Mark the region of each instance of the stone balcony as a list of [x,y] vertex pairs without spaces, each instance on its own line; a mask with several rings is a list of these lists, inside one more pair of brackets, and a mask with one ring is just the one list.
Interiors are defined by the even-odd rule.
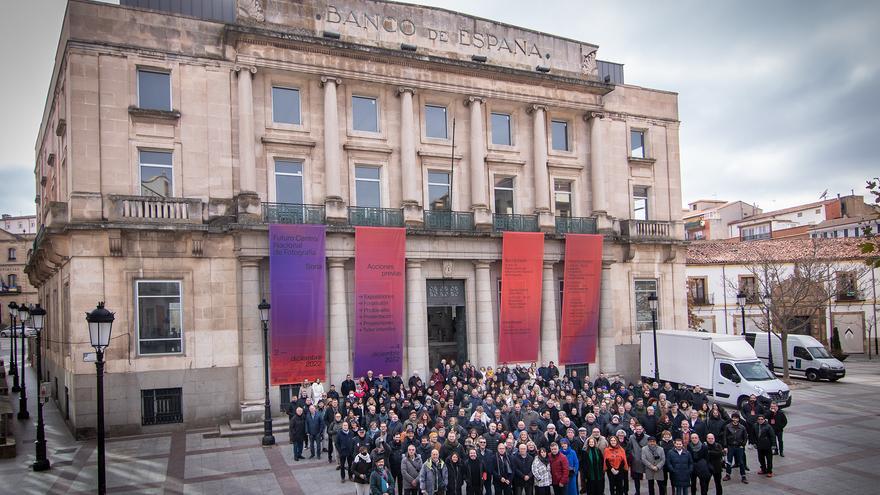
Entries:
[[200,224],[203,220],[203,202],[197,198],[171,198],[150,196],[108,195],[107,220],[113,222],[148,223],[175,224]]
[[630,220],[620,220],[620,232],[621,236],[636,240],[655,241],[661,240],[665,241],[679,239],[683,238],[683,235],[678,235],[676,224],[668,221],[640,220]]

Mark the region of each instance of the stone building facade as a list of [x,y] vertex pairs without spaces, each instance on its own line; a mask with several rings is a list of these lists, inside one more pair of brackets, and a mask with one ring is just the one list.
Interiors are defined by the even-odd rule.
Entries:
[[[34,216],[22,216],[14,217],[7,215],[3,215],[3,220],[10,226],[11,232],[0,227],[0,323],[0,327],[5,327],[9,325],[10,321],[8,306],[12,301],[18,304],[36,304],[39,300],[37,290],[31,283],[25,271],[28,252],[32,247],[35,235],[27,232],[31,223],[36,221]],[[13,233],[18,230],[22,232]]]
[[[502,230],[544,231],[541,360],[556,360],[565,232],[604,234],[599,351],[593,370],[636,372],[638,330],[651,325],[646,296],[657,292],[661,327],[686,327],[685,266],[680,184],[677,94],[599,80],[597,46],[439,9],[375,1],[240,1],[235,23],[225,23],[170,13],[70,0],[36,149],[40,238],[29,258],[28,273],[48,311],[47,373],[72,429],[85,434],[94,426],[94,364],[82,362],[90,347],[84,313],[102,299],[116,315],[106,374],[108,426],[112,431],[139,431],[163,423],[207,424],[259,411],[263,395],[262,338],[257,305],[268,292],[268,223],[277,222],[327,223],[328,380],[338,384],[352,366],[354,225],[406,226],[407,330],[403,373],[427,372],[440,356],[495,366]],[[277,410],[289,388],[272,387],[273,407]]]

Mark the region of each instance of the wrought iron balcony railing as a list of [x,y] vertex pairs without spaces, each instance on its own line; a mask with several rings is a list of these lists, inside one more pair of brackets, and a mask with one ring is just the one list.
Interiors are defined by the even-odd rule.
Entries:
[[597,232],[596,219],[591,217],[561,217],[557,216],[555,219],[556,231],[560,234],[572,233],[577,234],[594,234]]
[[349,224],[352,226],[371,226],[400,227],[404,227],[404,217],[402,209],[379,208],[369,207],[357,207],[353,206],[348,208]]
[[295,224],[325,224],[325,209],[324,205],[295,204],[289,203],[262,203],[263,217],[264,221],[268,223]]
[[474,216],[472,212],[460,212],[445,210],[424,210],[424,228],[428,230],[451,231],[469,231],[471,232],[475,230]]
[[505,231],[528,232],[539,232],[538,217],[535,215],[501,214],[493,214],[493,230],[501,232]]

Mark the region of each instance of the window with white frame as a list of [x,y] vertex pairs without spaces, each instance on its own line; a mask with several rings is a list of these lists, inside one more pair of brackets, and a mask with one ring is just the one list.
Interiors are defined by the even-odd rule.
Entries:
[[170,73],[154,70],[138,69],[137,73],[138,107],[144,109],[169,111],[172,109],[171,96],[171,84]]
[[631,157],[636,158],[646,158],[645,139],[645,132],[642,130],[631,130]]
[[633,186],[633,220],[648,220],[648,187],[642,186]]
[[495,200],[495,209],[494,213],[499,214],[514,214],[514,179],[511,177],[497,177],[495,180],[494,190]]
[[431,105],[425,105],[425,133],[428,138],[448,139],[447,122],[447,108],[443,106]]
[[566,121],[556,120],[551,120],[551,135],[552,149],[559,151],[569,151],[568,130],[568,124]]
[[379,132],[378,109],[378,103],[376,98],[360,96],[352,96],[352,129],[356,131],[373,132]]
[[155,280],[140,280],[135,282],[138,349],[139,354],[173,354],[182,352],[182,307],[181,282],[177,281]]
[[302,162],[290,160],[275,159],[275,201],[279,203],[302,204],[304,201],[303,186],[303,166]]
[[380,167],[364,165],[356,165],[355,170],[355,186],[357,207],[371,207],[380,208],[382,203],[381,200],[381,184]]
[[554,200],[556,216],[565,217],[572,217],[572,182],[567,180],[555,179],[554,182]]
[[[636,279],[634,283],[635,314],[637,331],[652,330],[652,314],[648,298],[651,294],[655,294],[659,301],[658,286],[658,281],[655,279]],[[657,318],[659,322],[659,303],[658,306],[658,314]]]
[[492,143],[496,145],[504,145],[508,146],[512,145],[511,121],[511,117],[509,114],[497,113],[492,112],[491,115],[491,131]]
[[17,287],[17,275],[15,274],[9,274],[7,278],[8,284],[7,284],[9,288],[13,288]]
[[8,261],[15,261],[17,257],[17,255],[16,248],[8,248]]
[[301,124],[301,112],[300,93],[299,89],[272,86],[272,108],[273,122],[277,123],[298,125]]
[[450,196],[451,186],[451,173],[443,171],[428,171],[428,206],[430,210],[451,210]]
[[173,156],[172,152],[139,150],[141,194],[145,196],[170,197],[173,195]]

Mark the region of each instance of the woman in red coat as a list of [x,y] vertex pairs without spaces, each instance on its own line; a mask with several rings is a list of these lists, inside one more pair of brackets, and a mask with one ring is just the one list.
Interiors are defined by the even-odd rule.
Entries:
[[570,470],[568,460],[564,454],[560,453],[558,444],[554,442],[550,446],[550,466],[552,487],[555,495],[565,495],[567,483],[569,482],[569,472]]

